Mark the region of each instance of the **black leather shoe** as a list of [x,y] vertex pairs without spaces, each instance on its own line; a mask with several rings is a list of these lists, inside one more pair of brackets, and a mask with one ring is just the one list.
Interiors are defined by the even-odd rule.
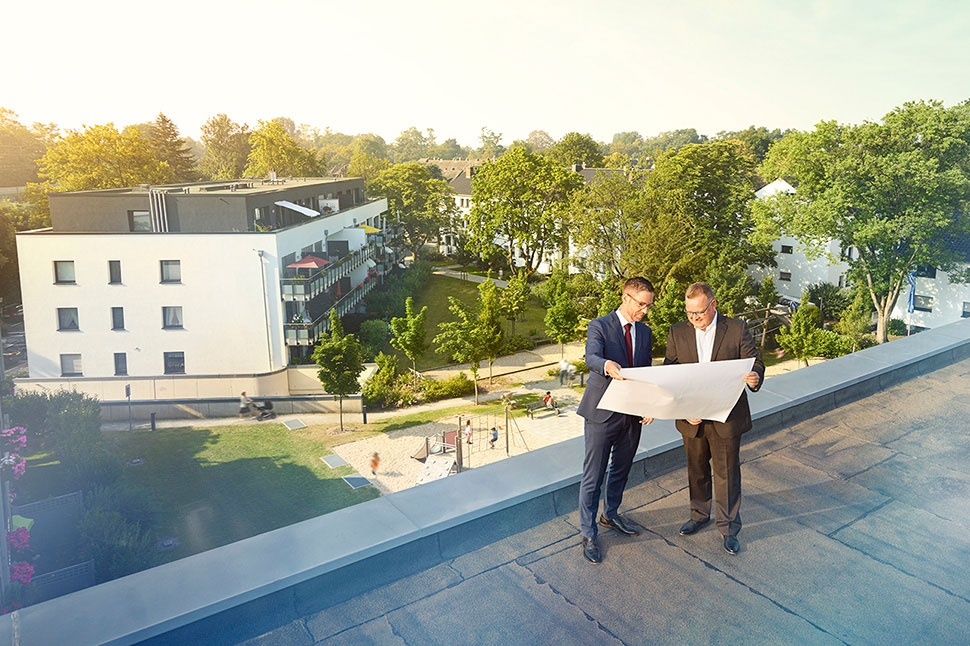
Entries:
[[691,519],[682,526],[679,531],[680,535],[690,535],[695,533],[708,523],[710,519],[707,519],[702,521],[698,521]]
[[583,553],[584,558],[589,562],[593,564],[599,564],[602,560],[602,555],[594,539],[583,537],[582,541]]
[[599,521],[599,525],[606,528],[611,528],[627,536],[638,536],[639,532],[636,528],[620,517],[610,518],[601,515]]
[[737,538],[733,536],[728,535],[723,537],[723,546],[726,552],[732,555],[737,554],[740,548],[739,542]]

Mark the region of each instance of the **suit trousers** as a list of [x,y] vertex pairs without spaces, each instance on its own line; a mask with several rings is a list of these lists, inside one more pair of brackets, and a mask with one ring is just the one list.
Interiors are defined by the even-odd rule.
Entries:
[[584,427],[585,445],[585,454],[582,479],[580,485],[579,504],[580,526],[583,535],[592,538],[597,536],[596,514],[598,509],[603,480],[606,479],[606,485],[604,515],[609,518],[616,518],[618,510],[641,435],[641,422],[638,417],[617,413],[604,423],[594,423],[587,420]]
[[740,450],[740,437],[719,437],[710,421],[702,421],[696,438],[683,437],[687,461],[690,500],[691,520],[706,521],[710,516],[712,492],[712,465],[713,469],[713,489],[715,496],[715,514],[716,526],[723,536],[736,536],[741,528],[740,504],[741,500]]

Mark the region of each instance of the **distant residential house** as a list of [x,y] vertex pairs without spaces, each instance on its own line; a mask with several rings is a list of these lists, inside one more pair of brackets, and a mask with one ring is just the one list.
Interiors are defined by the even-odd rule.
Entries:
[[[342,314],[352,311],[398,260],[385,237],[386,199],[367,199],[362,179],[310,178],[205,182],[50,194],[51,228],[17,234],[29,374],[18,385],[74,388],[118,400],[120,384],[140,379],[179,378],[215,379],[280,374],[295,358],[305,356],[328,327],[331,308]],[[181,392],[174,382],[168,396]]]
[[[845,260],[851,260],[858,251],[854,248],[842,249],[838,240],[832,240],[825,247],[826,254],[811,260],[805,252],[805,247],[794,237],[784,236],[773,243],[777,265],[773,276],[776,289],[781,296],[798,301],[809,285],[825,281],[845,288],[848,265]],[[910,315],[907,311],[909,286],[904,285],[891,316],[912,324],[915,329],[926,329],[953,322],[958,319],[970,317],[970,286],[951,282],[947,274],[932,267],[916,267],[915,311]],[[796,189],[783,179],[777,179],[756,192],[756,198],[763,199],[781,193],[795,194]],[[970,238],[954,241],[954,248],[963,260],[962,267],[970,265]],[[840,258],[835,263],[830,258]]]

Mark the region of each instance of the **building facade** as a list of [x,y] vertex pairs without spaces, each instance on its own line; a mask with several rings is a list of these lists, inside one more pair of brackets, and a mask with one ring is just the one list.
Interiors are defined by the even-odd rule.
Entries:
[[385,232],[386,199],[367,200],[361,179],[315,179],[200,183],[51,195],[51,228],[17,234],[29,376],[22,385],[43,381],[68,382],[82,390],[86,381],[118,383],[100,396],[117,399],[119,383],[139,379],[194,377],[201,378],[267,374],[282,370],[295,358],[305,356],[328,327],[331,308],[341,315],[353,311],[396,262]]

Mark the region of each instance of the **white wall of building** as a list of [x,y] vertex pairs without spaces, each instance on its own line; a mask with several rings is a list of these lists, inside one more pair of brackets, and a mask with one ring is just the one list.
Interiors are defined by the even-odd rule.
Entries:
[[936,278],[916,277],[916,295],[932,297],[931,311],[916,310],[911,314],[907,313],[909,289],[908,283],[904,284],[891,316],[921,328],[931,328],[956,321],[970,313],[970,285],[955,283],[951,283],[947,274],[941,271],[936,271]]

